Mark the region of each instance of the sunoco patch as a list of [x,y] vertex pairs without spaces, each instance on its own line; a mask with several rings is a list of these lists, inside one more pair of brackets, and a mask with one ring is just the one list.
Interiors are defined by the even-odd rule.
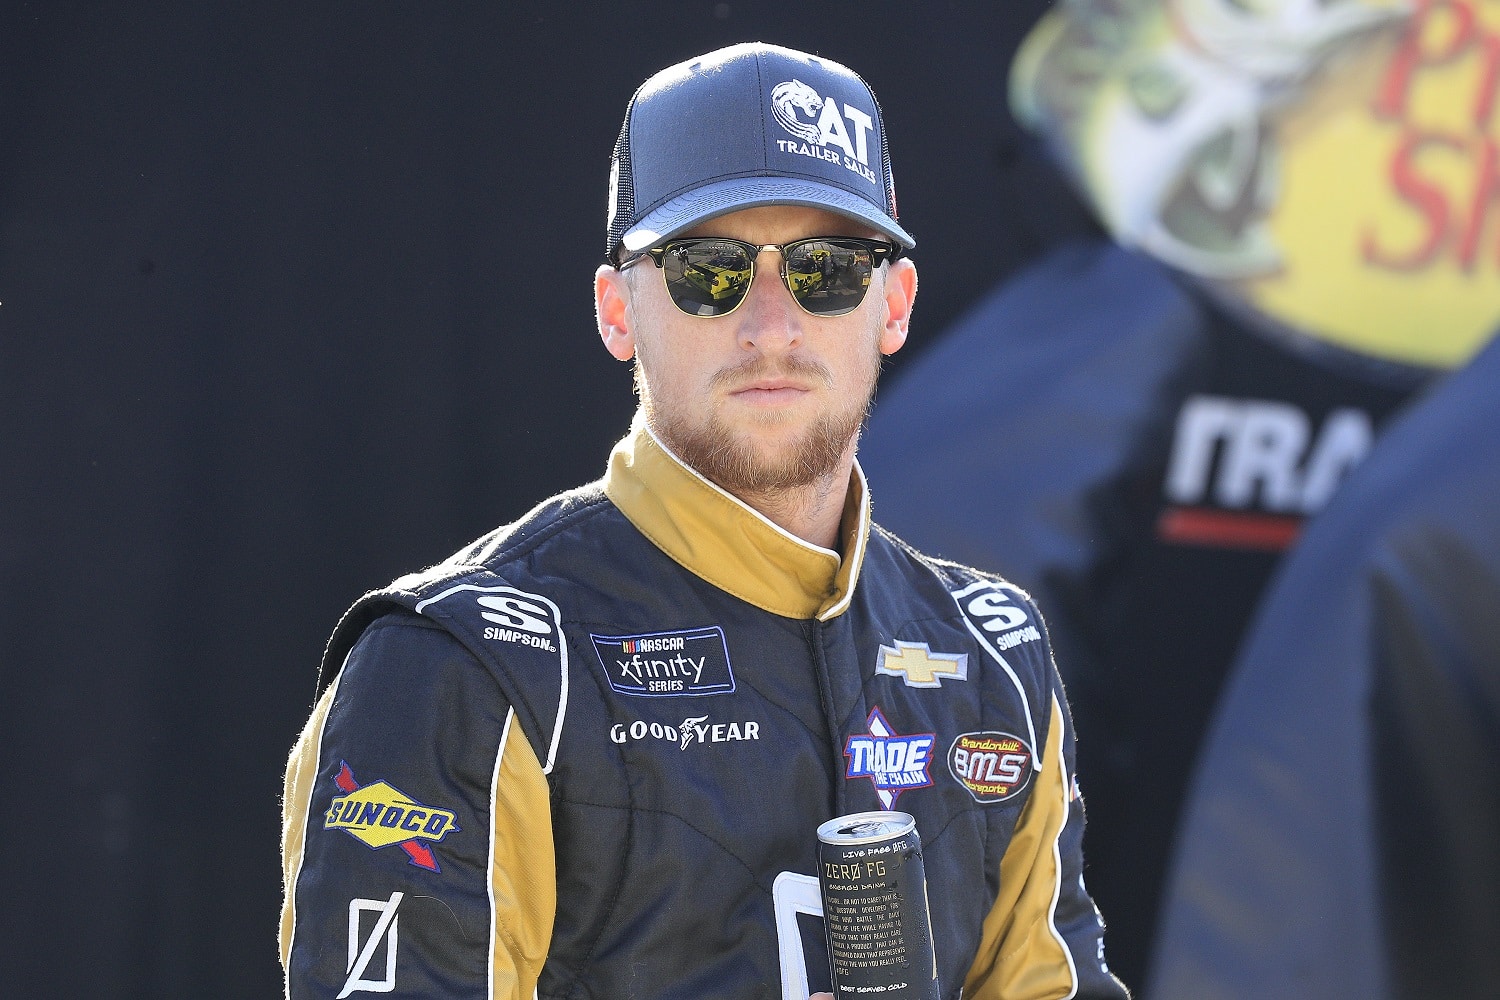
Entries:
[[324,829],[341,829],[374,851],[398,844],[413,865],[432,871],[440,871],[440,867],[430,848],[423,841],[436,842],[459,830],[454,811],[424,805],[382,780],[360,786],[347,762],[342,762],[334,783],[344,794],[333,797],[325,818]]
[[1024,789],[1032,773],[1033,754],[1025,741],[1013,735],[999,732],[976,732],[960,735],[952,744],[948,756],[949,769],[954,778],[965,787],[976,801],[982,803],[995,803],[1011,798]]
[[736,686],[722,629],[718,625],[688,630],[617,636],[590,635],[599,660],[613,691],[623,694],[653,697],[677,697],[732,693]]

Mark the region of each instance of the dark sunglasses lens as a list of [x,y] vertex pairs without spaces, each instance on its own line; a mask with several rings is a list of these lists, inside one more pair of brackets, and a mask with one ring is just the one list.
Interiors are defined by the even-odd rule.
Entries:
[[859,307],[869,286],[873,269],[873,253],[861,244],[829,240],[816,240],[802,243],[790,248],[786,258],[787,283],[791,292],[804,309],[816,316],[833,316],[844,315]]
[[667,290],[679,310],[692,315],[710,317],[723,315],[736,307],[748,291],[753,271],[752,261],[744,247],[730,241],[703,239],[669,243],[661,264]]

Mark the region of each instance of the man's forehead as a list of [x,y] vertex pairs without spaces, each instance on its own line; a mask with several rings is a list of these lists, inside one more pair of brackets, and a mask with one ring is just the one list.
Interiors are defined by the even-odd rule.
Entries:
[[778,205],[754,207],[724,214],[700,223],[680,235],[688,237],[720,236],[739,239],[758,244],[780,243],[812,236],[850,236],[884,238],[867,224],[828,210],[806,206]]

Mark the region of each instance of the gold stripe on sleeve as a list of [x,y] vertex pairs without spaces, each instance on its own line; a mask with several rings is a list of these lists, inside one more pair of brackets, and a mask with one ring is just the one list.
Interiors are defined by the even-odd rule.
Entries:
[[1078,989],[1072,958],[1054,924],[1055,909],[1061,886],[1060,836],[1069,815],[1068,778],[1064,771],[1061,743],[1064,729],[1062,711],[1054,695],[1041,770],[1000,865],[1000,891],[984,922],[979,949],[962,991],[966,1000],[1033,1000],[1071,997]]
[[537,755],[517,724],[513,708],[507,716],[491,788],[490,897],[493,925],[490,942],[490,1000],[532,998],[549,948],[556,910],[556,875],[549,789]]
[[289,973],[290,956],[295,930],[295,896],[297,881],[303,862],[306,828],[313,790],[316,780],[325,721],[339,684],[340,674],[319,699],[308,721],[291,752],[284,781],[282,830],[283,896],[279,935],[280,957],[284,973]]

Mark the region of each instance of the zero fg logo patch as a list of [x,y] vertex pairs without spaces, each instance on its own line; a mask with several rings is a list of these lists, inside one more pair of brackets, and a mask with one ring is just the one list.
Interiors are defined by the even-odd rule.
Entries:
[[1033,755],[1024,740],[1009,734],[998,732],[975,732],[960,735],[951,746],[948,756],[948,766],[953,777],[968,790],[978,803],[993,803],[1012,798],[1025,788],[1031,777]]
[[437,842],[459,829],[454,811],[427,806],[411,798],[383,780],[362,786],[358,784],[348,764],[342,761],[334,783],[346,794],[334,796],[325,818],[324,829],[341,829],[373,851],[397,844],[409,856],[410,864],[435,872],[442,870],[426,842]]

